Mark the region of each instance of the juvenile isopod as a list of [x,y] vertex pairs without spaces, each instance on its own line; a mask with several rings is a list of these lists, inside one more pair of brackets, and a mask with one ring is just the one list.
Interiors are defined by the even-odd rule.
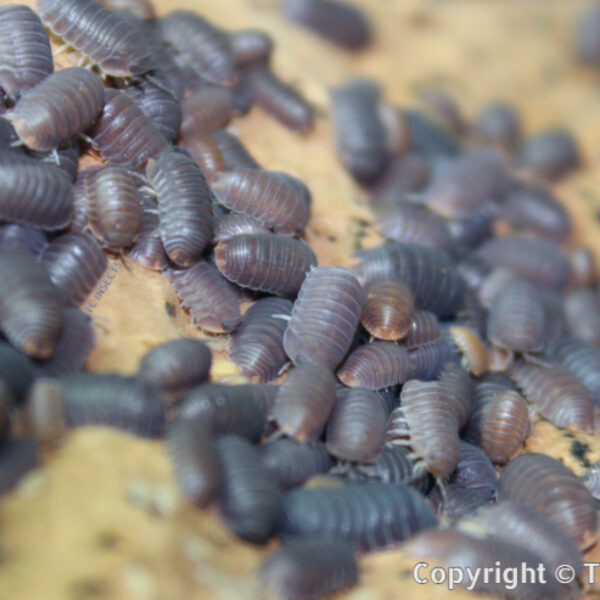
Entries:
[[310,29],[334,43],[351,50],[360,50],[369,44],[372,36],[370,25],[365,15],[356,8],[346,3],[335,0],[285,0],[283,4],[283,10],[286,17]]
[[86,233],[78,232],[70,232],[57,237],[46,246],[40,258],[41,262],[47,270],[51,280],[61,293],[65,304],[77,306],[81,304],[94,288],[106,270],[107,260],[102,248],[94,237]]
[[199,506],[205,506],[211,502],[218,493],[221,480],[221,472],[214,440],[208,427],[194,421],[178,419],[172,422],[167,429],[167,447],[177,482],[183,495]]
[[63,322],[63,304],[60,292],[52,283],[46,270],[36,262],[35,258],[26,254],[13,253],[4,251],[0,255],[0,280],[2,284],[0,291],[0,328],[10,343],[20,350],[32,357],[41,359],[50,357],[58,340]]
[[168,149],[169,145],[167,140],[131,98],[119,91],[111,89],[105,89],[105,102],[102,113],[91,130],[90,135],[92,140],[91,144],[109,163],[133,169],[143,168],[149,159]]
[[594,500],[584,485],[573,472],[558,460],[543,454],[532,453],[520,456],[512,460],[501,472],[499,484],[499,500],[510,499],[519,501],[540,512],[575,540],[580,549],[586,549],[598,539],[598,517],[595,506]]
[[379,113],[380,91],[378,87],[373,81],[361,77],[347,81],[334,88],[331,93],[333,127],[336,149],[342,163],[351,174],[360,181],[367,182],[375,180],[384,172],[389,160],[389,154],[384,124]]
[[217,268],[226,278],[239,286],[283,296],[294,296],[298,293],[307,274],[316,264],[316,257],[308,244],[292,238],[270,234],[246,234],[218,243],[215,250],[215,257]]
[[327,426],[326,442],[329,453],[341,460],[357,462],[374,462],[378,457],[383,447],[385,439],[387,412],[383,406],[381,400],[375,392],[362,388],[357,388],[349,390],[343,389],[338,392],[337,399]]
[[351,352],[339,369],[337,375],[341,382],[350,387],[360,387],[375,390],[392,386],[402,383],[408,379],[411,373],[410,356],[406,349],[392,342],[377,341],[359,346]]
[[257,62],[268,62],[273,49],[273,40],[266,32],[256,29],[243,29],[232,34],[231,39],[234,61],[237,67],[243,66]]
[[506,235],[491,239],[483,244],[476,253],[492,267],[504,267],[521,277],[540,287],[557,291],[563,291],[568,282],[570,275],[570,263],[557,244],[549,240],[515,235]]
[[174,397],[178,397],[190,388],[206,381],[209,377],[212,360],[211,352],[208,346],[200,340],[191,338],[179,338],[165,342],[154,347],[143,356],[138,367],[138,375],[156,384],[162,392]]
[[37,257],[41,254],[47,243],[47,239],[44,233],[38,229],[27,225],[16,224],[10,224],[0,225],[0,251],[6,251],[27,253]]
[[505,464],[512,458],[519,453],[529,432],[529,410],[527,404],[521,395],[512,389],[496,383],[483,381],[476,385],[475,389],[472,414],[466,430],[465,437],[467,441],[479,445],[495,464]]
[[232,336],[228,351],[229,358],[240,367],[242,373],[256,382],[268,382],[276,378],[288,361],[283,345],[283,337],[287,322],[282,317],[290,316],[292,309],[292,304],[289,300],[281,298],[264,298],[256,301],[245,314],[241,324]]
[[304,133],[312,129],[314,121],[314,109],[294,87],[282,81],[265,65],[258,63],[247,67],[247,83],[251,94],[257,106],[261,107],[265,112],[290,129]]
[[46,360],[36,362],[36,375],[47,377],[65,374],[82,370],[95,344],[95,332],[89,316],[77,308],[66,308],[63,313],[63,324],[52,356]]
[[381,278],[397,277],[408,286],[413,294],[416,308],[432,311],[441,317],[453,315],[462,302],[465,286],[464,282],[451,258],[443,251],[415,244],[406,244],[398,242],[392,242],[370,249],[355,251],[353,269],[362,284]]
[[523,360],[516,362],[511,369],[510,374],[528,401],[532,403],[542,415],[557,426],[577,431],[588,432],[594,432],[594,398],[577,380],[567,369],[547,359],[545,365],[530,364]]
[[241,437],[227,436],[216,441],[218,459],[222,473],[221,492],[219,502],[226,524],[237,536],[252,543],[263,544],[275,533],[280,514],[281,496],[275,482],[271,480],[266,469],[262,464],[258,450]]
[[325,535],[337,535],[352,543],[359,551],[370,551],[386,547],[406,540],[421,530],[437,526],[436,516],[420,493],[401,483],[366,482],[327,488],[298,489],[287,493],[283,498],[280,531],[283,537],[308,538]]
[[452,475],[450,481],[453,485],[462,487],[474,492],[487,502],[490,502],[495,499],[498,486],[498,477],[494,466],[487,455],[478,447],[466,442],[460,441],[460,457],[456,469]]
[[307,363],[293,368],[279,387],[272,410],[272,417],[282,432],[297,441],[303,442],[319,438],[329,418],[336,399],[336,380],[331,370],[321,364]]
[[355,276],[348,269],[337,267],[319,267],[311,271],[303,284],[292,312],[292,316],[284,336],[284,345],[286,352],[294,364],[309,362],[319,363],[334,369],[339,365],[350,348],[359,320],[363,296],[361,287]]
[[467,369],[475,376],[479,376],[487,371],[488,365],[487,351],[482,340],[475,331],[468,327],[460,325],[451,325],[448,330],[450,337],[462,354],[462,364]]
[[131,246],[137,238],[141,227],[142,213],[142,207],[134,176],[125,168],[118,166],[105,166],[87,175],[84,180],[85,192],[87,203],[87,214],[89,221],[89,228],[97,239],[110,249],[116,250]]
[[0,220],[29,225],[42,229],[53,231],[66,227],[71,217],[73,206],[73,186],[67,177],[54,167],[19,153],[8,150],[0,150],[0,179],[2,183],[0,190]]
[[49,39],[39,18],[27,5],[9,4],[0,8],[0,87],[9,98],[16,100],[20,94],[35,86],[53,72],[53,60]]
[[47,77],[40,83],[23,94],[11,114],[10,120],[18,136],[27,147],[37,151],[50,151],[69,142],[74,136],[87,130],[98,117],[104,104],[105,95],[101,80],[95,73],[80,67],[72,67],[63,69]]
[[551,180],[556,180],[561,178],[580,167],[582,161],[577,142],[569,131],[562,129],[550,129],[534,136],[525,141],[522,145],[519,152],[519,161],[523,169],[539,177]]
[[246,148],[238,138],[225,129],[218,129],[210,133],[221,152],[224,162],[224,168],[228,170],[238,168],[260,168],[259,164],[250,154]]
[[172,261],[179,266],[188,266],[199,260],[204,249],[212,238],[212,218],[211,191],[201,170],[186,152],[170,150],[148,161],[145,173],[156,191],[159,210],[160,234],[167,254]]
[[403,341],[404,348],[411,350],[439,340],[442,336],[442,332],[439,321],[435,314],[428,311],[421,310],[417,310],[413,312],[412,318],[408,332]]
[[372,335],[377,338],[389,341],[393,341],[403,338],[411,329],[414,310],[412,295],[409,289],[397,279],[390,278],[374,281],[365,288],[360,320],[364,328]]
[[260,578],[265,590],[276,597],[292,600],[306,600],[324,597],[355,585],[359,579],[359,571],[352,547],[339,537],[329,536],[288,542],[278,551],[270,555],[260,566]]
[[160,236],[157,206],[151,199],[141,194],[142,214],[140,228],[138,236],[135,242],[129,251],[128,256],[137,263],[145,268],[158,271],[164,271],[168,266],[168,259]]
[[195,387],[187,393],[181,404],[178,415],[181,419],[197,421],[210,429],[211,433],[216,436],[229,435],[240,436],[256,442],[261,435],[273,400],[277,390],[275,386],[247,385],[230,386],[222,384],[210,384],[206,383]]
[[484,143],[492,145],[508,152],[513,151],[519,144],[521,140],[522,132],[521,120],[519,114],[513,106],[505,102],[498,101],[489,104],[484,107],[477,118],[475,125],[476,136]]
[[89,426],[104,426],[113,427],[141,437],[154,438],[163,437],[165,428],[165,410],[163,400],[154,384],[139,378],[125,376],[113,373],[71,373],[51,379],[38,379],[31,393],[32,397],[36,395],[56,394],[64,403],[67,424],[74,427]]
[[159,19],[157,23],[158,36],[167,44],[175,49],[200,76],[212,82],[224,84],[232,83],[235,75],[234,58],[232,46],[229,36],[223,31],[192,11],[178,10],[169,13]]
[[239,325],[241,318],[238,298],[231,285],[219,272],[214,266],[204,261],[200,261],[188,269],[169,269],[165,272],[168,279],[173,287],[183,306],[189,310],[192,321],[203,329],[212,333],[220,333],[232,331]]
[[282,438],[267,443],[261,446],[261,462],[271,476],[283,490],[301,486],[312,474],[325,473],[331,468],[332,462],[324,443],[320,441],[314,441],[306,443],[300,443],[286,438]]
[[230,239],[238,235],[258,233],[269,233],[268,229],[256,219],[245,214],[237,213],[227,213],[215,219],[213,226],[213,242],[218,242]]
[[211,181],[211,186],[219,202],[232,211],[246,214],[255,218],[279,234],[288,235],[301,234],[307,225],[310,213],[311,195],[305,184],[298,179],[282,172],[248,169],[235,169],[215,175]]
[[107,8],[95,0],[37,0],[36,9],[44,24],[67,44],[78,50],[96,64],[107,74],[116,77],[126,77],[143,74],[151,70],[153,66],[149,58],[147,47],[144,39],[132,25],[118,13]]

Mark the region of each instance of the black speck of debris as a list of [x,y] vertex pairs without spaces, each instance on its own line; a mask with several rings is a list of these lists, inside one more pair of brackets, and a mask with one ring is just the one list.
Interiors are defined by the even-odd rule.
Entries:
[[587,457],[587,453],[588,453],[590,449],[588,444],[584,443],[574,440],[571,445],[570,450],[571,454],[578,459],[579,462],[582,466],[587,468],[591,466],[591,464]]
[[175,309],[174,305],[167,301],[165,301],[165,308],[167,313],[170,317],[174,317],[175,315]]

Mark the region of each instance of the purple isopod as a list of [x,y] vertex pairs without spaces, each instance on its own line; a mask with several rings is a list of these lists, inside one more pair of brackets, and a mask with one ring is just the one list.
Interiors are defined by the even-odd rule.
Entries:
[[314,109],[294,87],[282,81],[264,64],[257,63],[246,68],[247,85],[257,106],[261,107],[264,111],[288,128],[305,134],[312,129],[314,122]]
[[456,135],[462,135],[467,128],[467,124],[460,108],[454,97],[444,90],[437,88],[432,88],[425,91],[421,96],[421,102],[430,115],[452,133]]
[[231,35],[231,39],[234,61],[237,67],[242,67],[255,62],[268,62],[273,49],[273,40],[266,32],[256,29],[246,29],[235,32]]
[[183,495],[199,506],[206,506],[214,499],[219,490],[221,478],[221,472],[214,441],[209,428],[195,421],[178,419],[174,421],[168,426],[166,435],[168,451],[178,485]]
[[218,243],[215,250],[215,257],[217,268],[228,280],[242,287],[288,297],[297,295],[307,274],[316,264],[316,258],[309,245],[304,242],[288,237],[269,234],[246,234]]
[[492,145],[509,152],[513,151],[520,144],[522,133],[520,116],[514,107],[507,103],[498,101],[489,104],[483,108],[476,121],[475,126],[476,135],[482,142]]
[[233,334],[229,345],[228,356],[235,364],[239,366],[243,374],[255,382],[268,382],[276,378],[288,361],[283,345],[283,337],[287,322],[282,317],[289,317],[292,310],[292,302],[282,298],[264,298],[256,301],[245,314],[241,324]]
[[156,203],[148,197],[141,194],[142,214],[139,234],[135,242],[129,251],[128,256],[139,265],[150,270],[163,271],[168,267],[168,259],[160,236],[158,211]]
[[94,288],[106,270],[107,264],[107,259],[100,245],[91,235],[80,232],[70,232],[57,237],[46,246],[40,258],[41,262],[47,270],[53,283],[61,293],[65,304],[77,306],[81,304]]
[[76,135],[88,129],[98,117],[104,104],[105,95],[101,80],[95,73],[81,67],[72,67],[63,69],[47,77],[40,83],[23,94],[10,115],[11,122],[19,138],[27,147],[37,151],[49,151],[66,144]]
[[96,64],[107,74],[116,77],[127,77],[144,74],[153,68],[144,38],[140,34],[129,22],[118,13],[107,8],[95,0],[37,0],[36,9],[44,24],[67,44],[78,50]]
[[163,244],[170,259],[179,266],[188,266],[199,260],[204,249],[212,238],[212,196],[211,191],[201,170],[189,155],[183,151],[169,150],[148,161],[146,175],[156,191],[159,209],[160,233]]
[[493,300],[488,316],[487,329],[488,339],[497,346],[518,352],[537,352],[543,349],[546,335],[546,324],[544,307],[541,300],[541,294],[532,284],[521,280],[514,280],[498,293]]
[[281,502],[281,495],[276,485],[261,462],[259,451],[244,439],[234,436],[226,436],[216,441],[217,453],[222,473],[221,491],[219,505],[226,524],[236,535],[245,540],[257,544],[265,544],[276,529],[280,514]]
[[213,131],[228,125],[232,118],[234,107],[234,100],[231,89],[210,85],[199,89],[185,97],[182,102],[183,120],[181,124],[181,136],[184,140],[199,134]]
[[558,460],[543,454],[532,453],[519,456],[508,463],[501,473],[499,483],[499,500],[510,499],[521,502],[545,515],[551,521],[574,539],[581,550],[585,549],[595,543],[598,537],[598,517],[595,506],[594,500],[584,485],[573,472]]
[[408,130],[408,134],[410,141],[409,150],[422,155],[430,159],[442,157],[446,158],[456,156],[460,150],[458,142],[455,137],[443,127],[439,125],[429,118],[421,111],[413,109],[403,109],[402,114]]
[[34,256],[39,257],[47,243],[47,239],[44,233],[38,229],[27,225],[13,224],[0,225],[0,251],[7,251],[31,254]]
[[278,426],[282,433],[300,442],[310,441],[319,438],[329,418],[336,399],[336,380],[331,370],[321,364],[306,363],[292,369],[279,387],[273,406],[271,416]]
[[570,274],[570,266],[567,257],[563,255],[558,245],[549,240],[512,235],[508,235],[494,238],[486,242],[478,249],[477,254],[492,267],[505,267],[521,277],[540,287],[559,291],[563,291],[569,280]]
[[238,298],[228,281],[224,279],[217,269],[206,261],[200,261],[188,269],[169,269],[165,272],[167,277],[185,308],[189,310],[193,322],[205,330],[214,333],[220,333],[232,331],[239,325],[241,318]]
[[288,600],[308,600],[324,597],[355,585],[359,579],[358,567],[352,547],[342,539],[332,536],[303,540],[297,540],[286,543],[281,549],[267,557],[260,567],[260,575],[262,586],[270,595]]
[[59,337],[63,321],[63,304],[60,292],[54,287],[46,270],[30,255],[3,251],[0,255],[0,279],[2,286],[0,293],[0,328],[8,340],[18,349],[35,358],[48,358],[53,352]]
[[447,362],[443,367],[437,379],[443,390],[449,405],[455,412],[459,429],[463,428],[469,420],[472,409],[473,383],[468,373],[462,367],[455,363]]
[[262,445],[260,449],[262,465],[282,489],[288,489],[300,486],[310,477],[315,474],[328,472],[331,467],[332,462],[324,443],[320,441],[314,441],[306,443],[301,443],[285,438],[280,438]]
[[143,356],[138,367],[138,375],[156,384],[162,392],[173,397],[178,397],[190,388],[206,381],[209,377],[212,360],[211,352],[208,346],[201,340],[190,338],[179,338],[165,342],[154,347]]
[[594,398],[577,380],[567,369],[545,358],[546,366],[530,364],[523,360],[517,361],[512,367],[510,374],[528,401],[532,403],[543,416],[559,427],[590,433],[594,431]]
[[283,5],[283,10],[286,17],[308,28],[332,42],[352,51],[362,49],[370,43],[372,36],[370,25],[365,15],[358,9],[348,4],[335,0],[284,0]]
[[53,60],[49,39],[39,18],[33,10],[27,6],[14,4],[8,4],[0,8],[0,87],[7,96],[13,100],[17,99],[22,93],[35,86],[53,72]]
[[303,284],[292,312],[292,316],[284,336],[284,346],[288,355],[295,364],[310,362],[320,363],[334,369],[339,365],[350,348],[358,324],[362,302],[362,289],[355,276],[348,269],[337,267],[319,267],[311,270]]
[[157,23],[157,31],[160,38],[168,45],[175,49],[194,70],[200,76],[212,82],[224,84],[233,82],[235,75],[233,48],[229,37],[226,33],[192,11],[176,10],[161,17]]
[[219,202],[232,211],[246,214],[255,218],[279,234],[288,235],[297,235],[302,233],[307,225],[310,213],[311,195],[305,184],[298,179],[282,172],[248,169],[237,169],[217,174],[211,181],[211,186]]
[[322,535],[337,535],[349,541],[361,551],[371,551],[404,541],[423,529],[435,527],[437,523],[435,515],[420,493],[401,483],[366,482],[327,488],[297,489],[289,492],[283,497],[280,530],[283,537],[296,537],[309,538]]
[[326,435],[326,443],[329,453],[341,460],[367,463],[374,462],[380,454],[385,440],[387,413],[379,396],[373,391],[362,388],[342,389],[338,392],[336,401],[328,423]]
[[143,168],[149,159],[167,150],[169,146],[168,141],[136,104],[133,100],[120,91],[109,89],[105,89],[105,104],[100,117],[91,130],[92,145],[109,163],[133,169]]
[[213,137],[221,151],[224,162],[225,169],[246,168],[260,168],[259,164],[250,154],[246,148],[238,138],[225,129],[218,129],[211,132],[211,136]]
[[380,92],[379,87],[372,81],[361,77],[347,81],[334,88],[331,93],[333,127],[336,149],[342,163],[354,177],[363,182],[375,181],[384,171],[389,161],[389,153],[384,125],[379,112]]
[[458,485],[442,483],[436,487],[428,494],[427,498],[429,502],[434,508],[437,514],[443,517],[445,522],[453,522],[473,514],[479,509],[488,503],[479,495],[470,489]]
[[596,346],[600,345],[600,296],[596,290],[585,288],[576,288],[569,292],[564,299],[564,312],[567,322],[568,332],[585,342]]
[[244,214],[239,213],[227,213],[215,219],[213,226],[213,241],[217,243],[226,240],[230,239],[238,235],[258,233],[268,233],[268,229],[264,225],[254,218]]
[[195,132],[190,135],[180,138],[179,146],[185,149],[199,166],[203,173],[206,179],[210,182],[215,175],[225,169],[225,163],[222,152],[214,137],[210,133]]
[[466,442],[460,441],[460,457],[456,469],[452,475],[450,481],[453,485],[462,487],[474,492],[487,502],[490,502],[495,499],[498,486],[498,477],[494,466],[487,455],[478,447]]
[[420,346],[409,351],[411,367],[411,378],[429,381],[437,378],[444,366],[448,363],[460,363],[461,359],[460,355],[456,347],[447,334],[443,334],[438,340]]
[[77,308],[66,308],[63,313],[63,325],[52,356],[48,359],[36,362],[36,372],[38,376],[49,377],[78,371],[82,370],[95,344],[95,332],[89,316]]
[[402,343],[407,349],[411,350],[439,340],[442,336],[442,332],[438,318],[432,312],[419,310],[413,312],[410,328]]
[[337,374],[340,381],[349,387],[360,387],[375,390],[392,386],[402,383],[408,379],[411,373],[410,356],[406,349],[392,342],[378,341],[362,345],[351,352],[339,369]]
[[2,183],[0,190],[0,220],[30,225],[47,230],[58,230],[68,225],[73,207],[73,186],[67,177],[53,166],[10,150],[1,150],[0,155],[0,179]]
[[142,207],[134,176],[125,168],[118,166],[106,166],[89,173],[84,180],[85,192],[87,203],[87,214],[89,221],[89,228],[97,239],[109,249],[117,250],[131,246],[137,238],[141,227],[142,213]]

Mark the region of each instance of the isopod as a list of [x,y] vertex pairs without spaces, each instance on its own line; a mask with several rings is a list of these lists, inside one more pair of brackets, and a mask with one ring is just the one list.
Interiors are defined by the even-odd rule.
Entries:
[[210,182],[215,175],[225,169],[225,160],[217,142],[213,136],[209,133],[195,132],[188,136],[181,138],[179,145],[186,150],[198,165],[202,171],[206,179]]
[[178,397],[190,388],[205,382],[209,377],[212,360],[211,352],[208,346],[200,340],[191,338],[178,338],[155,346],[142,357],[138,369],[138,375],[156,384],[162,392],[174,397]]
[[255,218],[279,234],[288,235],[297,235],[302,233],[308,222],[310,211],[311,197],[310,192],[304,183],[286,173],[252,169],[235,169],[215,175],[211,181],[211,186],[219,202],[232,211],[246,214]]
[[449,481],[454,485],[462,487],[474,492],[487,502],[490,502],[495,499],[498,487],[498,477],[494,466],[487,455],[478,447],[466,442],[460,441],[460,457],[456,468]]
[[513,106],[505,102],[498,101],[485,106],[477,118],[475,125],[476,136],[484,143],[490,144],[508,152],[512,151],[520,144],[522,133],[522,128],[519,114]]
[[107,74],[116,77],[127,77],[144,74],[151,70],[153,66],[149,57],[145,40],[134,27],[118,13],[107,8],[95,0],[37,0],[36,9],[43,23],[67,44],[78,50],[96,64]]
[[311,270],[303,284],[292,311],[292,315],[284,336],[284,345],[286,352],[294,364],[312,362],[325,365],[334,370],[338,366],[350,348],[358,325],[362,302],[362,289],[355,276],[348,269],[337,267],[320,267]]
[[57,237],[46,246],[40,258],[41,262],[47,270],[51,280],[61,293],[65,304],[77,306],[81,304],[94,288],[106,270],[107,260],[103,250],[94,237],[82,232],[70,232]]
[[442,336],[442,332],[439,321],[435,314],[428,311],[416,310],[413,313],[409,330],[403,341],[403,346],[410,350],[414,349],[439,340]]
[[581,432],[594,432],[594,397],[577,380],[567,369],[548,360],[546,366],[530,364],[522,360],[517,362],[512,366],[510,374],[529,402],[533,403],[542,415],[557,426]]
[[15,224],[10,224],[0,225],[0,251],[5,251],[27,253],[37,257],[41,254],[47,243],[47,239],[43,232],[36,228],[26,225]]
[[462,135],[467,128],[467,124],[459,106],[454,98],[445,91],[441,89],[434,88],[426,91],[422,94],[421,101],[431,116],[444,126],[452,133],[456,135]]
[[598,539],[598,517],[593,499],[584,485],[573,472],[558,460],[543,454],[532,453],[517,457],[507,464],[500,474],[499,487],[499,500],[510,499],[519,501],[540,512],[575,540],[581,550],[588,548]]
[[241,437],[227,436],[216,441],[217,452],[222,474],[221,491],[219,504],[227,526],[239,537],[247,541],[258,544],[265,544],[276,529],[280,514],[281,496],[275,482],[271,480],[266,469],[262,464],[258,450]]
[[241,324],[234,333],[230,342],[228,353],[229,358],[240,367],[242,373],[256,382],[268,382],[276,378],[288,361],[283,345],[283,337],[287,322],[281,317],[290,316],[292,309],[292,304],[289,300],[281,298],[264,298],[258,300],[248,309]]
[[571,268],[572,279],[575,286],[580,287],[591,287],[595,285],[597,281],[597,270],[596,261],[594,255],[588,247],[581,245],[576,245],[571,251],[569,257]]
[[439,339],[433,342],[422,345],[409,351],[411,368],[410,378],[429,381],[437,378],[444,366],[448,363],[460,363],[460,355],[454,344],[449,338],[447,334],[443,334]]
[[337,535],[348,541],[360,551],[371,551],[402,542],[424,529],[435,527],[437,522],[435,515],[420,493],[401,483],[368,482],[363,484],[350,484],[340,487],[301,489],[290,491],[283,498],[280,531],[284,538],[300,537],[305,538],[326,535]]
[[370,25],[365,15],[356,8],[343,2],[332,0],[284,0],[283,5],[283,10],[286,17],[310,29],[334,43],[351,50],[360,50],[369,44],[372,36]]
[[240,324],[241,318],[238,298],[228,281],[224,279],[217,269],[209,263],[204,261],[200,261],[188,269],[167,269],[165,273],[181,302],[183,306],[189,310],[192,321],[205,330],[214,333],[220,333],[232,331]]
[[204,249],[212,238],[212,218],[211,191],[201,170],[188,154],[183,151],[170,150],[148,161],[146,175],[156,191],[159,209],[160,235],[167,254],[172,261],[179,266],[188,266],[199,260]]
[[215,257],[217,268],[227,279],[242,287],[288,297],[294,296],[298,293],[307,274],[316,264],[316,257],[308,244],[292,238],[270,234],[245,234],[218,243],[215,250]]
[[245,214],[237,213],[227,213],[215,219],[213,226],[213,241],[217,243],[226,240],[230,239],[238,235],[258,233],[269,233],[267,227],[254,218]]
[[209,85],[194,92],[182,100],[183,119],[181,125],[181,133],[182,139],[193,137],[199,134],[210,132],[228,125],[233,115],[234,105],[234,99],[230,89],[217,86]]
[[46,270],[30,255],[3,251],[0,255],[0,280],[2,284],[0,291],[0,328],[6,337],[16,348],[33,357],[42,359],[50,357],[57,343],[63,322],[63,304],[61,294],[58,289],[54,287]]
[[392,342],[378,341],[362,345],[351,352],[339,369],[337,375],[341,382],[350,387],[360,387],[375,390],[392,386],[402,383],[408,379],[411,373],[410,356],[406,349]]
[[256,62],[268,62],[273,49],[273,40],[266,32],[255,29],[244,29],[232,34],[231,39],[234,61],[237,67],[241,67]]
[[482,340],[473,329],[460,325],[452,325],[447,329],[452,340],[460,351],[462,355],[462,364],[467,369],[475,376],[479,376],[487,371],[488,365],[487,351]]
[[437,379],[443,390],[449,405],[455,412],[459,429],[462,429],[467,423],[471,415],[472,407],[473,383],[467,372],[460,366],[452,362],[448,362],[443,367]]
[[158,271],[164,271],[168,266],[168,258],[164,249],[160,235],[159,226],[159,218],[156,204],[145,195],[141,195],[142,214],[140,228],[138,236],[135,242],[129,251],[128,256],[137,263],[145,268]]
[[389,155],[385,130],[378,108],[380,100],[380,90],[373,81],[361,77],[347,81],[334,88],[331,93],[333,127],[336,150],[343,165],[354,177],[363,182],[373,181],[383,173],[389,161]]
[[279,387],[272,410],[272,417],[283,433],[300,442],[312,440],[319,438],[329,418],[336,400],[336,380],[331,370],[321,364],[306,363],[292,369]]
[[78,172],[79,154],[79,141],[76,137],[68,146],[54,150],[48,153],[42,154],[32,153],[37,155],[45,162],[54,166],[68,176],[71,181],[75,181]]
[[216,142],[221,152],[224,161],[225,169],[246,168],[260,168],[259,164],[250,154],[246,148],[237,137],[225,129],[218,129],[210,133]]
[[168,141],[136,104],[133,100],[118,90],[105,89],[105,103],[100,117],[92,128],[90,134],[92,140],[91,144],[109,163],[133,169],[143,168],[149,159],[168,149],[169,145]]
[[81,67],[72,67],[63,69],[47,77],[40,83],[23,94],[11,114],[10,120],[19,138],[27,147],[37,151],[49,151],[67,143],[76,135],[88,129],[98,117],[104,104],[105,95],[101,80],[95,73]]
[[271,555],[260,565],[260,576],[263,588],[266,592],[287,600],[308,600],[324,597],[355,585],[359,579],[359,572],[352,547],[343,540],[333,536],[287,542],[284,547]]
[[[26,410],[26,419],[27,429],[38,442],[44,444],[52,444],[61,438],[66,430],[66,421],[65,406],[59,386],[53,385],[47,385],[49,380],[41,380],[40,384],[32,385],[31,392],[27,399]],[[38,392],[41,385],[42,393]]]
[[53,60],[49,39],[37,14],[27,6],[11,4],[0,7],[0,65],[0,87],[9,98],[16,100],[21,94],[39,83],[53,72]]
[[446,157],[452,157],[458,154],[460,149],[456,138],[449,132],[426,116],[423,112],[413,109],[406,109],[401,112],[408,129],[408,134],[410,141],[409,150],[416,153],[431,159],[439,156]]
[[600,297],[597,291],[586,288],[576,288],[569,292],[564,299],[564,313],[566,318],[568,330],[571,334],[585,342],[594,345],[600,345]]

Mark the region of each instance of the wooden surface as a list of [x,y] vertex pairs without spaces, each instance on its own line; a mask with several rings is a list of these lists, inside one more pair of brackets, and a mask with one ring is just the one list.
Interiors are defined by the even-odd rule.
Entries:
[[[282,19],[273,0],[177,0],[160,4],[157,8],[191,8],[226,28],[259,27],[269,32],[277,42],[273,66],[283,78],[296,83],[320,112],[315,131],[305,138],[288,131],[257,110],[231,125],[263,166],[297,175],[309,185],[313,195],[313,213],[307,236],[322,264],[346,264],[354,246],[375,246],[380,238],[367,224],[371,215],[362,202],[361,193],[340,166],[334,154],[328,112],[328,88],[351,74],[362,73],[381,81],[388,101],[405,105],[415,104],[418,91],[429,86],[441,86],[458,98],[468,117],[489,99],[509,99],[520,109],[527,133],[563,123],[578,136],[585,158],[585,169],[559,185],[556,191],[574,213],[576,236],[599,252],[598,219],[600,213],[598,152],[600,148],[600,76],[573,63],[570,41],[572,24],[585,3],[575,0],[507,0],[492,2],[469,0],[362,0],[373,22],[377,40],[370,50],[356,56],[345,53]],[[275,543],[263,550],[235,540],[220,524],[213,512],[197,510],[179,497],[162,443],[139,440],[109,430],[89,428],[76,431],[44,456],[44,467],[26,478],[18,489],[0,502],[0,600],[179,600],[263,598],[254,578],[255,568]],[[184,335],[198,335],[163,276],[132,266],[130,272],[116,263],[90,307],[99,339],[89,364],[92,370],[134,372],[143,352],[161,341]],[[410,571],[415,561],[398,549],[361,558],[362,585],[339,597],[357,600],[446,597],[444,586],[418,586],[411,581]],[[536,424],[526,449],[557,456],[579,473],[586,462],[600,459],[600,444],[591,436],[566,434],[543,422]],[[225,338],[211,338],[216,357],[214,380],[239,381],[235,366],[224,359]],[[454,599],[478,597],[459,590],[448,595]],[[600,548],[587,553],[590,560],[600,560]]]

